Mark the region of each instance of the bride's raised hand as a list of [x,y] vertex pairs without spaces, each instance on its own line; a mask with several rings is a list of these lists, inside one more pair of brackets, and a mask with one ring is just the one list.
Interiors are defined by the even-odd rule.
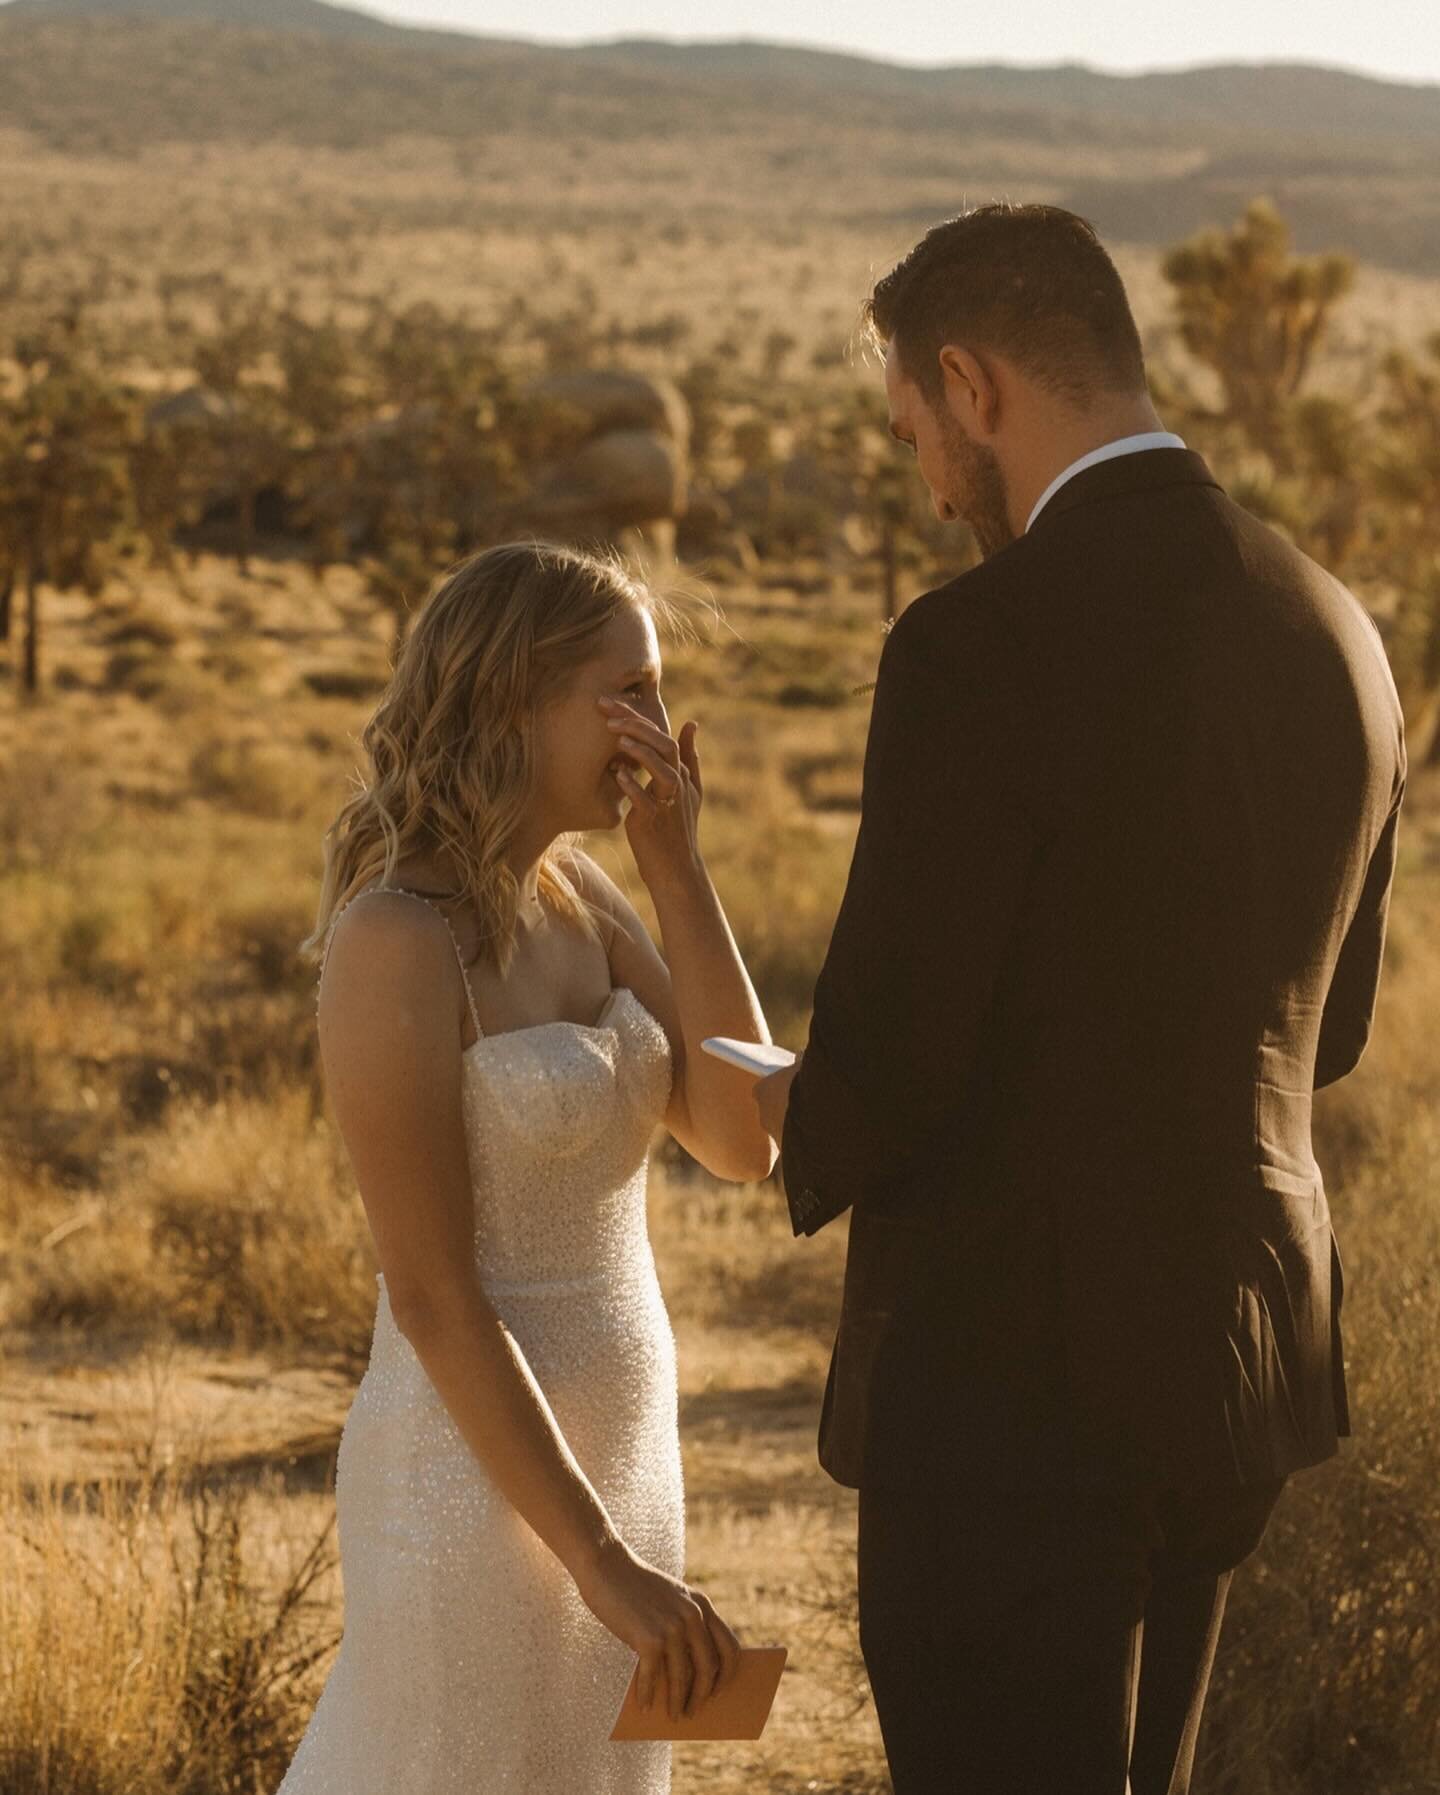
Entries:
[[648,1708],[663,1683],[671,1720],[690,1715],[708,1696],[728,1682],[741,1659],[738,1639],[705,1595],[636,1556],[622,1541],[615,1540],[589,1574],[575,1580],[584,1603],[612,1633],[640,1655],[636,1694],[641,1705]]
[[693,872],[700,859],[696,827],[704,791],[695,740],[698,724],[691,719],[683,725],[677,740],[622,700],[599,699],[619,752],[629,764],[618,769],[616,778],[631,802],[624,823],[639,873],[652,890],[667,878]]

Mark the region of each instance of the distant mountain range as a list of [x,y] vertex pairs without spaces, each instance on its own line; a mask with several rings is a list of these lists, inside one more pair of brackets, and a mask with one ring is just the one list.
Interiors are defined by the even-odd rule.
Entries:
[[407,29],[354,9],[327,4],[322,0],[9,0],[2,13],[12,19],[49,20],[83,17],[169,19],[266,29],[327,32],[342,36],[381,39],[407,36]]
[[[1252,194],[1268,190],[1291,218],[1300,245],[1346,247],[1370,260],[1440,272],[1440,85],[1390,82],[1333,69],[1291,64],[1213,66],[1144,75],[1111,75],[1074,63],[1039,69],[986,64],[914,69],[847,54],[747,41],[680,44],[641,39],[583,46],[553,45],[400,25],[322,0],[10,0],[0,6],[0,125],[28,131],[53,148],[126,153],[154,141],[265,143],[283,140],[345,148],[375,146],[398,134],[480,142],[497,132],[585,144],[662,142],[765,144],[778,172],[833,149],[836,177],[881,155],[902,195],[908,172],[964,163],[973,145],[1003,143],[1043,152],[1049,167],[1028,184],[1092,216],[1103,229],[1133,241],[1167,241],[1202,222],[1229,223]],[[1071,173],[1076,148],[1087,153],[1083,171]]]
[[918,68],[888,64],[848,54],[750,42],[672,44],[649,40],[630,40],[573,51],[591,62],[620,62],[707,82],[740,80],[772,86],[822,88],[833,94],[1037,110],[1087,116],[1103,122],[1144,121],[1298,133],[1315,145],[1316,134],[1440,144],[1440,84],[1399,84],[1341,70],[1297,64],[1212,65],[1175,72],[1134,75],[1112,74],[1073,63],[1044,67],[979,64]]

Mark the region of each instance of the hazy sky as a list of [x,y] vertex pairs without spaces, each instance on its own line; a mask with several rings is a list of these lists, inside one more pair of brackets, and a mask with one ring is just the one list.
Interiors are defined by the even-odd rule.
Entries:
[[747,37],[852,50],[898,62],[935,63],[1009,62],[1022,64],[1080,62],[1106,70],[1131,71],[1223,61],[1301,61],[1343,66],[1400,80],[1440,82],[1440,4],[1435,0],[1206,0],[1204,5],[1175,6],[1160,0],[1088,0],[1057,20],[1054,0],[1001,0],[983,11],[920,0],[737,0],[459,0],[356,0],[366,10],[401,22],[457,25],[491,35],[576,42],[638,35],[682,39]]

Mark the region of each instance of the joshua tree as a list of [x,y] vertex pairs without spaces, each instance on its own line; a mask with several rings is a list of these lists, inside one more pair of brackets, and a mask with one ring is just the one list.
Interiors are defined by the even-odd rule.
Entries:
[[[1306,259],[1291,256],[1289,229],[1271,201],[1254,200],[1233,232],[1205,231],[1168,252],[1161,268],[1174,290],[1181,338],[1187,349],[1218,376],[1224,399],[1224,415],[1238,423],[1251,445],[1261,450],[1281,476],[1295,472],[1298,459],[1293,405],[1336,304],[1353,287],[1354,259],[1339,253]],[[1193,415],[1206,415],[1192,400],[1186,407]]]
[[40,584],[99,592],[111,552],[128,533],[133,522],[126,458],[134,418],[123,394],[91,366],[83,351],[77,312],[44,331],[21,339],[12,351],[20,372],[19,384],[0,420],[0,562],[7,587],[22,586],[25,600],[21,691],[30,698],[40,690]]
[[[1404,350],[1392,350],[1383,360],[1380,417],[1383,433],[1373,476],[1381,522],[1386,570],[1397,594],[1391,650],[1401,680],[1432,705],[1440,688],[1440,550],[1434,522],[1440,511],[1440,331],[1427,338],[1422,359]],[[1428,763],[1440,765],[1440,718],[1437,714],[1428,747]]]
[[358,461],[357,428],[371,408],[372,383],[354,338],[331,320],[315,326],[290,313],[280,320],[277,351],[284,378],[284,403],[294,431],[295,456],[288,489],[297,502],[296,522],[309,534],[312,571],[318,576],[327,564],[344,559],[349,552],[348,524],[355,511],[355,487]]
[[292,455],[282,395],[275,383],[256,378],[256,365],[275,348],[275,322],[263,305],[227,292],[221,297],[219,329],[193,346],[194,365],[206,391],[220,403],[206,423],[205,436],[219,476],[233,497],[237,512],[236,557],[240,573],[247,576],[257,540],[256,509],[260,492],[269,485],[283,483]]

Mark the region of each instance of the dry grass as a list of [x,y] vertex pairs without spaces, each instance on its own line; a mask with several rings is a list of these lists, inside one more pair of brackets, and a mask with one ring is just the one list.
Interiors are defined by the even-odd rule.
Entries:
[[162,1788],[177,1795],[251,1795],[276,1785],[288,1760],[297,1703],[314,1698],[316,1675],[337,1642],[332,1608],[318,1593],[336,1569],[330,1516],[308,1543],[295,1532],[299,1517],[252,1488],[204,1481],[200,1466],[183,1452],[138,1442],[132,1469],[69,1485],[24,1472],[12,1453],[0,1468],[0,1692],[0,1783],[9,1795],[121,1795]]
[[262,1344],[284,1351],[332,1349],[363,1366],[373,1317],[376,1263],[334,1132],[312,1115],[309,1093],[294,1088],[267,1098],[226,1096],[209,1103],[186,1097],[170,1105],[165,1126],[143,1134],[122,1190],[86,1194],[40,1236],[20,1225],[10,1283],[14,1322],[28,1329],[102,1329],[142,1335],[161,1327],[176,1337],[251,1349]]

